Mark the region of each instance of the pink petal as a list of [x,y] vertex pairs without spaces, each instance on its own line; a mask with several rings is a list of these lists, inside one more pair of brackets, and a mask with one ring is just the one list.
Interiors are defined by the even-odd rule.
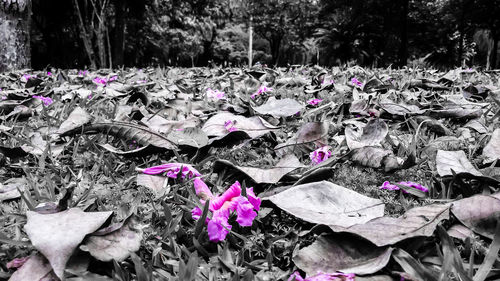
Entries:
[[199,207],[196,207],[191,210],[192,217],[194,220],[198,220],[201,216],[203,212],[202,211]]
[[236,210],[237,214],[237,218],[236,221],[242,226],[251,226],[254,219],[257,215],[257,214],[253,209],[253,205],[249,202],[247,198],[240,196],[236,201],[238,202]]
[[218,215],[218,212],[214,212],[214,214],[212,218],[209,222],[207,226],[207,230],[210,241],[215,242],[221,241],[225,239],[232,227],[228,222],[226,217],[223,215]]
[[[240,184],[237,180],[233,185],[221,195],[215,198],[212,205],[215,210],[221,209],[221,208],[224,204],[227,201],[231,201],[232,199],[241,195],[241,186]],[[230,207],[225,207],[228,208]]]
[[212,198],[214,197],[212,193],[208,187],[204,182],[203,180],[202,180],[198,177],[196,177],[193,182],[196,193],[196,195],[200,196],[203,200],[207,200]]
[[331,155],[330,146],[324,146],[310,153],[310,158],[311,160],[313,165],[316,165],[326,160],[331,157]]
[[166,172],[167,177],[176,178],[182,166],[181,179],[183,179],[187,176],[189,178],[202,176],[195,168],[188,164],[182,163],[168,163],[166,164],[160,165],[147,168],[143,170],[143,173],[152,175],[164,173]]
[[295,271],[289,278],[287,281],[293,281],[291,280],[300,281],[304,281],[304,280],[300,275],[298,271]]
[[30,257],[31,256],[25,256],[27,257],[17,258],[13,259],[12,261],[8,262],[6,266],[8,270],[9,269],[14,268],[18,268],[22,266]]
[[253,205],[254,209],[258,211],[260,210],[261,200],[261,199],[256,196],[253,190],[253,187],[251,187],[246,189],[247,193],[248,201]]

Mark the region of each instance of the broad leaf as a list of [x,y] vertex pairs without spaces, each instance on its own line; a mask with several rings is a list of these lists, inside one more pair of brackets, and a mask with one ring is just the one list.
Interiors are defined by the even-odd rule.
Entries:
[[497,221],[500,219],[500,192],[493,195],[477,195],[456,201],[452,203],[451,211],[462,223],[473,231],[489,238],[493,239],[494,234]]
[[500,159],[500,127],[493,132],[493,133],[490,140],[487,145],[483,148],[482,156],[485,157],[484,162],[485,163],[490,163],[496,160]]
[[470,162],[467,158],[464,151],[448,151],[438,150],[436,157],[436,168],[438,173],[441,177],[448,176],[453,176],[453,172],[456,174],[464,173],[468,173],[477,176],[483,176]]
[[304,106],[299,103],[295,100],[287,98],[278,100],[274,97],[270,97],[266,103],[258,107],[255,107],[254,110],[258,113],[264,115],[271,115],[277,118],[282,117],[286,117],[294,115],[304,109]]
[[81,209],[73,208],[58,213],[48,214],[41,214],[30,211],[27,212],[27,222],[24,228],[34,247],[38,249],[49,261],[55,273],[59,278],[63,278],[63,274],[66,264],[74,250],[81,242],[86,235],[95,231],[108,219],[112,212],[100,212],[84,213]]
[[385,267],[389,261],[393,248],[379,248],[366,241],[348,236],[334,235],[320,235],[313,244],[300,250],[293,258],[294,263],[309,276],[322,272],[333,272],[340,271],[346,273],[352,273],[364,275],[374,273]]
[[327,181],[317,182],[294,186],[276,194],[263,199],[269,200],[285,211],[295,216],[308,222],[329,225],[333,225],[346,227],[367,222],[372,219],[383,216],[384,212],[384,205],[380,200],[367,197],[353,191]]

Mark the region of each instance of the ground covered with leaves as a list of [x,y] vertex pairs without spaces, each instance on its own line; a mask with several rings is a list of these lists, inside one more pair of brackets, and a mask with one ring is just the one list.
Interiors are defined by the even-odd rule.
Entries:
[[500,193],[500,73],[457,68],[448,72],[418,69],[330,68],[294,66],[278,69],[258,67],[250,69],[160,68],[88,71],[80,70],[22,71],[0,74],[0,280],[372,280],[498,280],[500,276]]

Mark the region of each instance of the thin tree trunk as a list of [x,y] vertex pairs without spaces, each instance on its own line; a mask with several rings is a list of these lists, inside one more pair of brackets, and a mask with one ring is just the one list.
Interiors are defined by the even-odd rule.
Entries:
[[497,67],[497,61],[498,45],[499,37],[496,31],[493,31],[492,34],[493,41],[493,45],[491,57],[491,65],[492,69],[496,69]]
[[254,17],[250,16],[249,23],[249,38],[248,57],[248,61],[249,67],[252,67],[253,63],[253,18]]
[[92,47],[91,38],[85,27],[80,9],[79,7],[78,0],[73,0],[73,3],[77,17],[79,21],[80,36],[84,44],[84,47],[88,57],[89,57],[90,64],[92,69],[96,69],[96,64],[94,52]]
[[30,26],[31,4],[31,0],[20,0],[16,1],[4,0],[0,0],[0,72],[31,67],[30,40]]
[[403,66],[406,65],[408,57],[408,20],[409,4],[409,0],[402,0],[401,4],[402,4],[401,8],[400,27],[400,42],[401,40],[399,51],[398,58],[399,56],[399,66]]
[[458,64],[460,64],[465,67],[465,60],[463,59],[464,47],[465,27],[465,12],[466,6],[465,4],[467,0],[462,0],[460,21],[459,26],[459,31],[460,35],[459,40],[460,40],[459,44],[458,57]]
[[125,30],[125,0],[114,0],[115,12],[115,25],[113,43],[113,58],[114,66],[117,67],[124,65],[124,52]]

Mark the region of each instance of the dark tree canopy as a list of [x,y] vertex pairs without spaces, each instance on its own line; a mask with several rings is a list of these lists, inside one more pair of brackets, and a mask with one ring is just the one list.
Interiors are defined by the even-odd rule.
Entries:
[[253,62],[271,65],[304,64],[338,65],[348,63],[354,63],[371,66],[403,66],[408,64],[425,62],[438,67],[450,67],[464,65],[481,65],[491,68],[498,67],[498,43],[500,35],[500,0],[405,0],[401,1],[381,0],[236,0],[155,0],[136,1],[128,0],[54,0],[49,3],[41,0],[32,0],[31,39],[32,66],[38,69],[50,66],[69,68],[162,65],[184,66],[218,64],[246,65],[248,61],[249,27],[253,27]]

